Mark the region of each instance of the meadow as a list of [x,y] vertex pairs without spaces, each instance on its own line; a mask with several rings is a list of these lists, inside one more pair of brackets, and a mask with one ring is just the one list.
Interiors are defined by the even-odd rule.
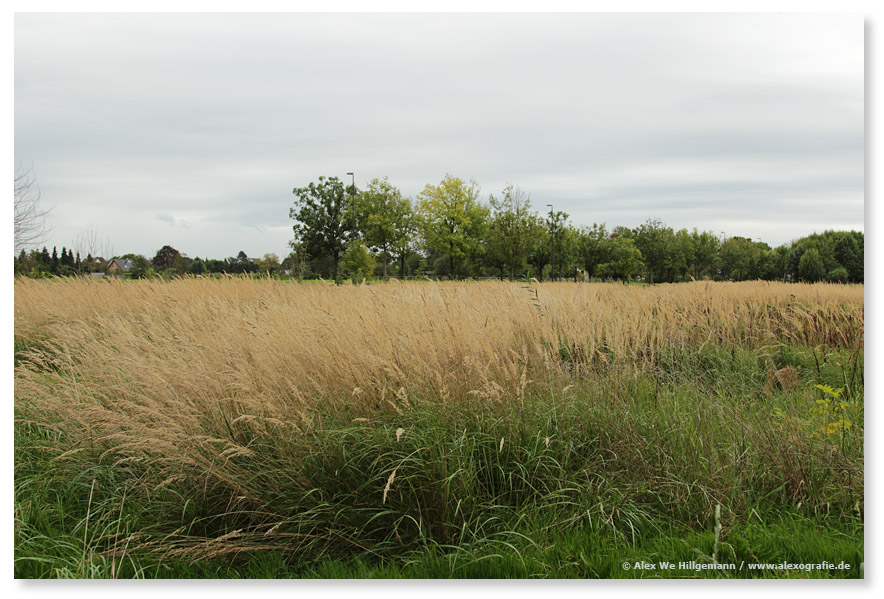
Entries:
[[[699,282],[645,286],[582,283],[428,282],[332,285],[230,277],[167,281],[15,280],[15,572],[17,577],[547,577],[551,578],[688,577],[858,577],[864,557],[864,302],[862,285]],[[666,573],[623,567],[623,561],[696,563],[849,563],[851,570],[708,570],[693,567]]]

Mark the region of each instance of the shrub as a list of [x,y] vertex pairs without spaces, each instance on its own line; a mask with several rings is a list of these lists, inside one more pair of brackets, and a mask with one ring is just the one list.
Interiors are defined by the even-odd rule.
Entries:
[[849,274],[846,268],[842,267],[838,267],[830,271],[828,277],[828,282],[841,283],[847,283],[849,278]]

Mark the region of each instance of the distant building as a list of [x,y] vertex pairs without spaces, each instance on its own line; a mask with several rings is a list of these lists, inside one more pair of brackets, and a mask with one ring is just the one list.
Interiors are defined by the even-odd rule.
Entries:
[[130,271],[133,266],[133,261],[130,259],[123,259],[115,258],[109,263],[107,269],[108,273],[115,275],[122,274]]

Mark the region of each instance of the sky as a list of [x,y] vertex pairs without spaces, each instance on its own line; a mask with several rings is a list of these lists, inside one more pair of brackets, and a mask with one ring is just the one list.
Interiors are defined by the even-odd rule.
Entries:
[[535,211],[564,210],[574,225],[637,226],[654,217],[670,226],[759,239],[775,246],[823,229],[864,230],[864,23],[862,15],[771,13],[742,14],[538,13],[503,14],[205,13],[17,13],[14,18],[14,150],[16,164],[30,169],[51,214],[48,246],[71,247],[91,233],[113,254],[140,253],[150,258],[167,243],[190,257],[285,255],[292,235],[292,189],[331,175],[364,188],[371,179],[385,177],[411,199],[449,174],[480,183],[484,202],[511,182],[529,194]]

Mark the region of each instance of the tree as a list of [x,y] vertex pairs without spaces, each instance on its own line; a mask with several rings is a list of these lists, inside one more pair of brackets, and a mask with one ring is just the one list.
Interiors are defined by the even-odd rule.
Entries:
[[568,227],[567,220],[570,216],[566,213],[561,211],[552,212],[551,210],[547,218],[547,229],[549,234],[550,252],[550,262],[551,266],[550,275],[550,279],[554,280],[556,273],[562,274],[567,272],[567,264],[569,256],[566,252],[571,249],[570,244],[564,243],[571,240],[566,230]]
[[532,230],[531,238],[532,242],[530,251],[528,255],[528,261],[534,268],[534,273],[540,281],[543,281],[543,274],[545,266],[550,263],[552,246],[550,229],[548,221],[535,214],[531,217],[529,225]]
[[773,250],[773,255],[770,260],[770,268],[772,268],[771,276],[771,280],[782,280],[785,282],[788,271],[788,262],[789,248],[787,245],[783,244]]
[[817,233],[793,241],[788,249],[784,270],[794,280],[801,280],[800,267],[800,262],[806,252],[812,249],[816,249],[823,264],[824,271],[828,273],[840,267],[844,267],[848,272],[850,282],[862,282],[864,277],[863,252],[863,233],[855,231],[826,231],[821,234]]
[[385,176],[383,180],[375,178],[371,181],[367,189],[358,194],[356,203],[359,228],[363,233],[367,244],[380,252],[384,278],[388,277],[388,256],[394,248],[400,251],[409,244],[415,228],[411,225],[412,209],[410,201],[402,196],[400,190],[390,184]]
[[500,198],[489,197],[492,213],[487,239],[487,253],[489,258],[506,270],[510,279],[515,279],[517,271],[521,274],[527,269],[527,257],[536,229],[531,226],[530,196],[512,184],[507,184]]
[[132,258],[132,267],[129,272],[131,278],[144,278],[152,273],[149,261],[142,255],[134,255]]
[[643,224],[634,231],[633,239],[643,258],[645,266],[648,272],[648,279],[650,284],[654,284],[654,274],[657,273],[657,279],[662,280],[665,269],[671,260],[673,230],[665,226],[660,220],[652,219]]
[[848,273],[850,282],[863,282],[864,278],[863,241],[863,234],[853,231],[849,232],[841,232],[835,233],[835,240],[834,247],[835,257],[838,262]]
[[592,227],[584,227],[580,229],[577,241],[577,250],[582,266],[588,277],[592,278],[598,275],[597,270],[599,265],[608,261],[606,251],[609,246],[605,243],[608,237],[608,235],[605,224],[601,224],[593,223]]
[[253,273],[257,272],[258,268],[257,264],[247,256],[245,252],[241,250],[236,257],[230,257],[225,260],[224,271],[233,274]]
[[608,257],[608,261],[598,266],[598,271],[601,276],[608,276],[620,279],[626,284],[634,275],[642,269],[644,265],[641,252],[636,246],[635,241],[631,238],[623,236],[617,236],[604,241],[604,253]]
[[172,265],[164,274],[169,275],[184,275],[188,270],[189,265],[192,263],[192,260],[184,254],[178,254],[174,259]]
[[348,249],[342,259],[342,264],[345,274],[350,277],[353,283],[358,283],[372,278],[376,265],[376,258],[371,253],[363,240],[359,239],[354,239],[349,244]]
[[47,221],[50,210],[40,207],[41,193],[36,184],[30,169],[24,170],[19,167],[15,169],[14,180],[14,245],[16,254],[22,249],[40,244],[47,239],[50,231]]
[[580,260],[578,250],[579,232],[570,223],[565,220],[569,216],[565,213],[559,213],[563,218],[562,223],[554,228],[553,237],[555,241],[555,273],[560,278],[573,278],[576,282],[580,265]]
[[396,218],[394,228],[396,233],[391,240],[390,251],[396,256],[399,263],[399,276],[404,277],[406,273],[406,261],[415,254],[420,227],[420,221],[415,211],[412,201],[408,198],[404,198],[405,203],[401,205],[401,210],[396,211],[392,214]]
[[309,255],[304,245],[293,240],[289,242],[291,251],[281,264],[281,269],[285,270],[300,280],[304,278],[307,271],[307,267],[309,259]]
[[720,240],[716,235],[708,231],[700,232],[695,228],[690,235],[693,247],[693,259],[690,266],[694,279],[700,279],[706,275],[711,275],[717,259],[720,247]]
[[665,268],[667,281],[683,281],[688,279],[688,271],[695,261],[695,250],[694,241],[687,229],[681,229],[675,233],[671,240],[671,245],[667,263]]
[[178,251],[169,245],[164,245],[156,254],[152,260],[152,265],[154,269],[161,272],[174,267],[176,259],[181,255]]
[[310,256],[316,258],[330,255],[333,260],[333,278],[338,281],[339,260],[341,255],[347,248],[347,242],[355,230],[355,224],[351,208],[351,200],[345,196],[344,186],[337,177],[319,177],[319,183],[311,182],[308,186],[292,189],[297,198],[294,205],[290,210],[290,217],[296,221],[293,229],[295,236],[294,243],[304,244]]
[[799,277],[801,281],[812,283],[823,280],[826,276],[825,266],[819,252],[816,248],[810,248],[804,252],[799,262]]
[[719,259],[720,272],[723,277],[734,281],[741,281],[760,278],[759,265],[761,258],[761,249],[751,240],[744,237],[736,236],[728,239],[721,245]]
[[847,283],[849,279],[849,274],[846,268],[842,267],[839,267],[830,271],[827,277],[828,281],[838,283]]
[[203,275],[206,271],[206,266],[204,262],[198,257],[196,257],[191,264],[188,270],[189,273],[195,275]]
[[273,275],[277,274],[280,268],[280,261],[278,256],[274,253],[265,253],[263,257],[255,260],[258,270],[258,271],[264,274]]
[[490,211],[479,202],[479,186],[474,180],[467,183],[460,179],[447,174],[439,186],[427,185],[419,195],[418,211],[422,219],[424,238],[429,249],[447,257],[449,277],[454,277],[463,263],[478,256],[483,248],[481,242],[484,236]]

